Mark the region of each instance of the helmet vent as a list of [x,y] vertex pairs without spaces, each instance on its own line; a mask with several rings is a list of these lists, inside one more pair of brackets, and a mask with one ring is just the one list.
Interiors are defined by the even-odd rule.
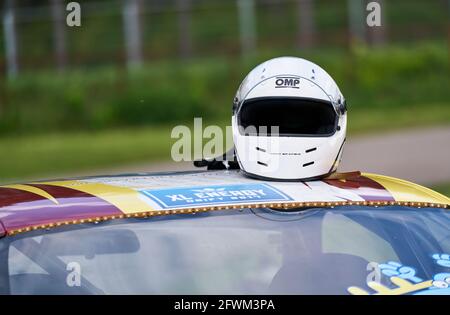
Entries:
[[306,167],[314,164],[314,161],[313,161],[311,162],[310,162],[303,164],[303,167]]
[[305,153],[309,153],[317,150],[316,146],[315,148],[311,148],[305,151]]
[[256,147],[256,149],[257,151],[266,152],[266,150],[259,147]]
[[267,167],[269,165],[260,161],[257,161],[257,164],[262,165]]

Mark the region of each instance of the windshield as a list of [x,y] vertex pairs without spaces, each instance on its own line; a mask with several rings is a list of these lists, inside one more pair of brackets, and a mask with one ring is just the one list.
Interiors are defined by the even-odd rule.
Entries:
[[397,287],[389,280],[393,275],[414,284],[428,284],[421,292],[445,292],[445,283],[450,283],[450,211],[436,208],[378,207],[347,206],[331,209],[312,209],[288,213],[265,209],[224,210],[198,214],[188,214],[138,219],[114,220],[96,224],[85,224],[21,234],[1,240],[0,253],[3,257],[0,278],[0,293],[25,294],[90,294],[94,293],[121,294],[322,294],[374,293],[373,287],[366,283],[376,281],[388,289]]

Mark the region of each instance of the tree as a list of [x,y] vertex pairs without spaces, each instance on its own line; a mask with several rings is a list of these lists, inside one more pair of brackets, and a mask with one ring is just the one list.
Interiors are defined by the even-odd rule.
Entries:
[[177,0],[178,21],[179,37],[179,50],[181,57],[186,59],[190,57],[192,53],[192,49],[191,26],[192,4],[191,0]]
[[124,0],[123,11],[124,34],[127,57],[127,65],[129,69],[140,66],[142,63],[142,47],[141,24],[141,0]]
[[298,30],[298,46],[301,48],[309,48],[313,46],[316,34],[314,19],[313,0],[297,0],[298,4],[297,9],[298,7],[298,17],[299,21]]
[[65,18],[65,9],[63,4],[63,0],[51,0],[51,9],[53,28],[53,39],[54,49],[57,66],[59,71],[63,71],[66,67],[67,61],[65,27],[66,29]]
[[367,24],[369,27],[368,34],[370,43],[374,46],[380,46],[385,44],[386,40],[386,20],[384,15],[385,11],[385,4],[383,0],[371,1],[367,0],[366,11],[367,14],[375,14],[379,15],[379,25],[373,25],[371,26]]
[[237,0],[238,12],[239,16],[240,38],[242,55],[247,55],[255,50],[256,43],[256,29],[255,25],[256,21],[255,14],[255,0]]
[[349,24],[349,43],[351,48],[356,43],[365,43],[365,28],[366,22],[364,17],[365,7],[362,0],[347,0],[348,13],[349,21],[348,26]]
[[6,0],[5,5],[5,9],[3,13],[3,25],[5,40],[6,59],[7,67],[7,75],[10,79],[17,75],[19,69],[17,57],[17,43],[15,13],[15,5],[14,0]]

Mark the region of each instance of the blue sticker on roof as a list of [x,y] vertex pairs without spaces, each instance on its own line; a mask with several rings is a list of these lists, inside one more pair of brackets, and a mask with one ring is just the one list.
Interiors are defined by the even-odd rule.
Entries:
[[273,187],[268,184],[256,183],[251,183],[247,184],[224,185],[206,186],[202,186],[183,188],[177,188],[149,190],[144,190],[140,192],[148,197],[159,205],[165,209],[213,205],[243,203],[268,202],[292,201],[292,198]]

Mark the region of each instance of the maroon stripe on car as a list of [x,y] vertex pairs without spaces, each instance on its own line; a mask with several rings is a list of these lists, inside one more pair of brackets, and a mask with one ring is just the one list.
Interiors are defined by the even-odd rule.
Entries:
[[48,199],[27,191],[10,188],[0,188],[0,219],[6,231],[14,230],[32,226],[97,217],[123,214],[119,209],[103,200],[87,193],[64,187],[50,185],[36,184],[32,184],[32,186],[42,189],[52,196],[57,200],[58,204]]
[[332,179],[328,179],[322,180],[332,186],[340,188],[351,191],[358,195],[366,201],[395,201],[395,200],[391,193],[384,187],[379,183],[367,177],[363,176],[351,176],[344,180]]

